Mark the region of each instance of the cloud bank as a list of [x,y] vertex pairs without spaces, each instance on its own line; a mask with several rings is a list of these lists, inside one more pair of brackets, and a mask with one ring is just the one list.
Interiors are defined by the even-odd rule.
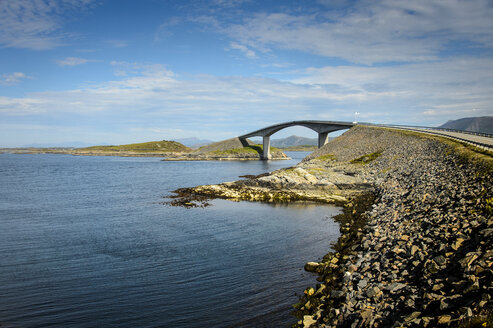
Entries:
[[68,14],[85,10],[92,4],[93,0],[66,0],[62,1],[52,0],[37,1],[27,0],[16,0],[14,1],[0,1],[0,46],[10,48],[22,48],[36,50],[45,50],[54,48],[62,45],[69,35],[61,29]]

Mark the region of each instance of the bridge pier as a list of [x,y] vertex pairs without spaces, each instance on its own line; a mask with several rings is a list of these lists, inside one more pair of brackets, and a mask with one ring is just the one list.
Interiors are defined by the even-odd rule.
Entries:
[[263,146],[262,159],[265,160],[269,160],[271,159],[270,146],[270,136],[263,136]]
[[261,159],[266,160],[271,159],[270,146],[270,136],[279,131],[285,128],[293,126],[303,126],[313,130],[318,133],[318,148],[323,147],[328,141],[328,133],[351,128],[356,124],[351,122],[329,121],[322,121],[304,120],[302,121],[294,121],[277,124],[242,135],[238,137],[241,141],[246,143],[247,138],[254,137],[263,137],[263,150],[261,155]]
[[323,133],[318,133],[318,148],[320,148],[324,146],[324,145],[328,143],[328,132],[321,132]]

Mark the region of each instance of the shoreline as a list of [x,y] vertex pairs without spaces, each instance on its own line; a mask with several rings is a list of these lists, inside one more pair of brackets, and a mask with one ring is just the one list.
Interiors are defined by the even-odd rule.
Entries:
[[[163,158],[162,161],[237,161],[260,160],[259,155],[244,153],[246,154],[236,154],[224,155],[191,153],[169,152],[146,152],[124,151],[81,151],[74,149],[46,149],[38,148],[34,149],[26,148],[0,148],[0,153],[29,155],[44,154],[70,155],[75,156],[106,156],[129,157],[159,157]],[[291,158],[283,153],[275,152],[274,151],[272,160],[290,160]]]
[[[377,128],[356,127],[310,155],[293,168],[275,171],[266,176],[209,186],[200,186],[182,191],[186,194],[198,197],[238,200],[282,201],[311,200],[344,204],[344,215],[339,217],[341,236],[332,250],[319,262],[308,262],[304,269],[318,274],[316,286],[307,288],[294,310],[299,320],[295,327],[336,327],[340,326],[371,327],[401,326],[406,327],[423,327],[468,325],[471,320],[493,320],[493,284],[493,166],[492,157],[475,153],[460,144],[438,138]],[[328,197],[329,192],[337,198]]]

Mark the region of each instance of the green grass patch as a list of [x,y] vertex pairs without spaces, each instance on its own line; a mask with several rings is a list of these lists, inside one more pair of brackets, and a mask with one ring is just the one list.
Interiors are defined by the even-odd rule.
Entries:
[[254,147],[250,146],[247,147],[239,148],[224,150],[220,150],[212,151],[211,153],[218,155],[228,155],[245,154],[250,153],[254,154],[258,154],[259,152]]
[[358,158],[351,160],[350,163],[355,164],[367,164],[373,161],[379,157],[382,153],[382,151],[378,151],[370,154],[364,155]]
[[323,172],[327,172],[327,170],[323,168],[312,168],[308,170],[309,173],[313,175],[320,174],[325,173]]
[[473,318],[458,325],[459,328],[489,328],[493,327],[493,313],[490,311],[487,315],[483,316],[478,316]]
[[321,156],[320,156],[316,158],[317,160],[330,161],[334,161],[336,160],[336,156],[333,154],[326,154]]
[[81,148],[77,150],[86,151],[92,151],[115,152],[127,151],[138,152],[175,152],[190,151],[191,149],[187,147],[180,143],[173,141],[168,141],[164,140],[162,141],[157,141],[141,143],[130,144],[122,145],[100,146],[96,146]]
[[489,198],[484,201],[486,202],[485,209],[488,214],[492,215],[493,213],[493,197]]
[[299,145],[295,146],[283,147],[279,148],[282,149],[284,151],[313,151],[317,149],[318,149],[318,147],[313,145]]
[[[230,155],[249,154],[257,154],[261,155],[265,148],[261,145],[251,145],[246,147],[221,150],[217,150],[211,151],[212,154],[221,155]],[[270,148],[271,153],[277,151],[281,151],[279,148],[271,147]]]
[[[246,147],[223,150],[218,150],[210,152],[213,154],[220,155],[228,155],[249,154],[249,153],[256,154],[262,154],[263,152],[263,145],[251,145]],[[280,151],[278,148],[273,147],[270,148],[271,152]]]

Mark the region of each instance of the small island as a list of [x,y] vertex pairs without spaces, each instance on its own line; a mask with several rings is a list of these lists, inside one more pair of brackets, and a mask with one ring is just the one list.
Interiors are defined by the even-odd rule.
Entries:
[[[241,141],[238,137],[233,138],[217,142],[201,147],[197,150],[186,153],[179,153],[169,154],[164,161],[179,161],[202,160],[260,160],[263,150],[263,146],[255,143],[248,139],[245,140],[246,144]],[[286,154],[279,149],[271,146],[271,152],[272,160],[284,160],[289,158]]]

